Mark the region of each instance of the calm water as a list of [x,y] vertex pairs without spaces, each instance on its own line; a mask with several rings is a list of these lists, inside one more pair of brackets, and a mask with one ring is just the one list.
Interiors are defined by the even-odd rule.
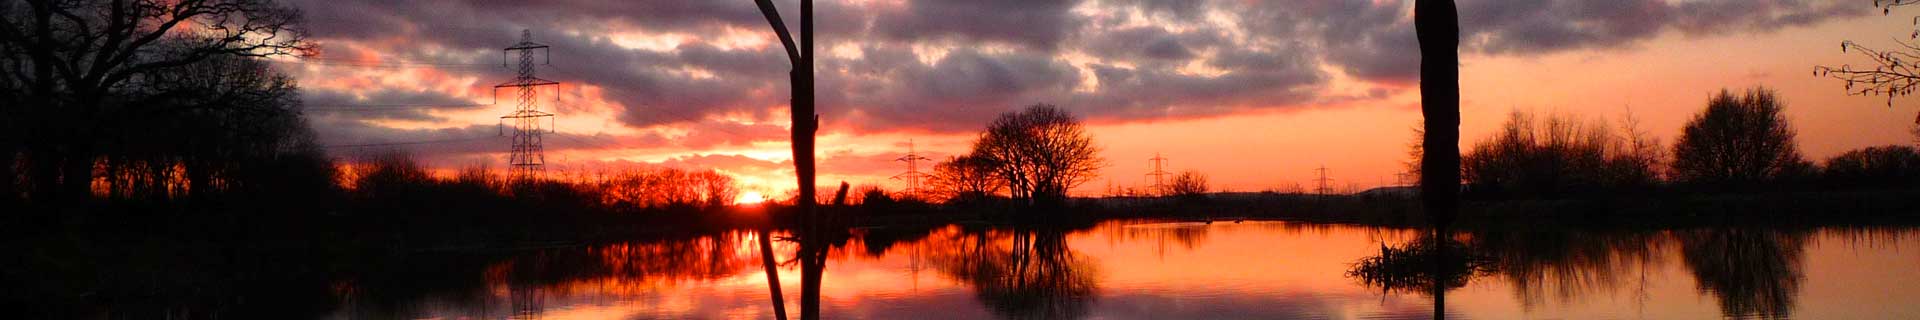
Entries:
[[[1920,238],[1912,228],[1734,229],[1600,231],[1461,232],[1442,247],[1418,230],[1273,222],[1111,223],[1070,230],[1017,230],[953,226],[927,230],[863,229],[829,247],[821,289],[821,311],[828,319],[1137,318],[1172,319],[1231,318],[1432,318],[1437,298],[1444,299],[1444,314],[1460,318],[1616,318],[1689,319],[1731,317],[1830,319],[1920,319]],[[413,275],[335,284],[340,306],[328,318],[475,318],[628,319],[771,318],[773,310],[754,232],[740,232],[686,240],[527,251],[508,255],[440,259],[411,266]],[[797,318],[803,281],[794,241],[774,241],[788,314]]]

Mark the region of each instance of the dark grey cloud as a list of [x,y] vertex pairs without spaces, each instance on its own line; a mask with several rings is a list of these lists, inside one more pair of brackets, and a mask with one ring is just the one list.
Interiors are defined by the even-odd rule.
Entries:
[[868,47],[864,50],[866,59],[846,61],[837,60],[824,67],[819,88],[823,114],[843,115],[844,122],[828,117],[828,121],[863,129],[907,128],[934,131],[970,130],[1001,112],[1026,104],[1062,98],[1079,83],[1080,76],[1077,69],[1063,61],[1048,55],[985,53],[967,48],[955,49],[932,63],[922,63],[905,48]]
[[1161,118],[1175,116],[1196,116],[1215,115],[1264,106],[1289,106],[1311,101],[1317,96],[1312,90],[1325,82],[1326,77],[1317,68],[1317,63],[1311,56],[1302,54],[1299,47],[1284,47],[1266,50],[1226,50],[1217,53],[1207,64],[1225,71],[1218,75],[1198,75],[1178,73],[1168,68],[1127,68],[1105,65],[1093,65],[1092,69],[1102,89],[1097,93],[1079,95],[1078,104],[1102,108],[1099,112],[1126,118]]
[[355,93],[322,88],[304,88],[302,92],[302,111],[309,116],[361,120],[385,119],[392,120],[435,121],[444,119],[433,115],[430,111],[467,110],[484,107],[470,99],[452,96],[432,91],[419,91],[394,88],[383,88]]
[[[1035,103],[1053,103],[1095,120],[1126,120],[1226,114],[1254,108],[1280,108],[1382,96],[1328,96],[1323,89],[1335,71],[1363,81],[1393,85],[1410,84],[1417,77],[1419,60],[1410,19],[1411,1],[1319,0],[1258,1],[1194,0],[1022,1],[927,0],[898,2],[817,2],[821,40],[817,59],[820,111],[830,130],[957,132],[976,129],[998,113]],[[739,32],[767,32],[767,24],[750,1],[457,1],[289,0],[305,12],[314,36],[330,58],[353,59],[369,51],[397,61],[475,64],[499,63],[501,48],[518,41],[520,30],[533,28],[536,40],[552,46],[553,65],[540,68],[542,78],[603,87],[620,123],[637,128],[676,124],[698,133],[665,139],[657,145],[719,146],[785,139],[776,125],[726,125],[711,119],[718,114],[769,116],[769,107],[787,104],[789,64],[780,46],[724,48],[712,41]],[[1870,6],[1849,1],[1739,0],[1502,1],[1460,0],[1464,51],[1495,55],[1536,55],[1574,50],[1627,48],[1666,33],[1701,36],[1767,31],[1814,24],[1869,12]],[[616,35],[672,33],[695,40],[670,49],[641,49],[618,45]],[[443,68],[482,79],[483,85],[508,80],[510,72],[500,67]],[[342,121],[377,119],[430,120],[427,113],[396,112],[384,115],[337,116]],[[776,1],[791,26],[798,26],[796,1]],[[345,101],[341,92],[313,92],[308,101]],[[375,92],[388,98],[433,98],[398,96],[399,92]],[[835,47],[859,52],[851,57],[840,56]],[[1222,17],[1236,23],[1228,25],[1212,23]]]
[[906,2],[904,9],[894,12],[880,12],[875,23],[877,34],[894,40],[913,41],[932,39],[950,40],[965,43],[1002,43],[1022,46],[1042,51],[1053,51],[1086,21],[1069,11],[1081,1],[1075,0],[922,0]]
[[1822,1],[1790,0],[1706,0],[1675,2],[1660,0],[1582,1],[1574,0],[1526,1],[1474,0],[1461,2],[1460,6],[1464,43],[1477,51],[1489,53],[1526,54],[1590,48],[1616,48],[1631,45],[1671,30],[1692,36],[1771,31],[1787,27],[1801,26],[1872,12],[1870,4],[1844,0]]

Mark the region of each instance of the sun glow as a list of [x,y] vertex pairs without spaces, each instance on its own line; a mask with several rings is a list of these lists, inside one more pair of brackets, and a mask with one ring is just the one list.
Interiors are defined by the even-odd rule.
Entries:
[[743,193],[736,199],[735,204],[744,205],[749,205],[758,204],[764,202],[766,199],[761,193],[753,191],[748,191]]

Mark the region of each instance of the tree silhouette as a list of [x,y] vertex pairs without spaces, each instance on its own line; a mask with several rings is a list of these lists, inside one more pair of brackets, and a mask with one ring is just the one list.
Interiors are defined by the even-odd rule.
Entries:
[[1739,186],[1771,182],[1807,173],[1812,165],[1803,160],[1794,143],[1795,132],[1781,113],[1784,106],[1771,90],[1756,87],[1739,96],[1724,90],[1710,98],[1707,109],[1690,119],[1674,147],[1673,175],[1679,182],[1711,186]]
[[1208,177],[1200,172],[1190,170],[1182,172],[1174,177],[1168,187],[1173,195],[1179,199],[1191,201],[1204,199],[1209,191]]
[[1078,120],[1066,111],[1047,104],[1036,104],[1017,112],[1001,114],[974,143],[971,155],[993,164],[997,176],[1005,181],[1015,199],[1025,201],[1028,205],[1051,206],[1063,205],[1069,189],[1093,179],[1104,162],[1098,155],[1099,150]]
[[1858,149],[1846,152],[1829,159],[1824,167],[1823,177],[1830,183],[1842,186],[1871,186],[1876,187],[1920,185],[1920,152],[1909,146],[1890,145]]
[[1421,55],[1420,91],[1422,96],[1421,107],[1424,123],[1420,181],[1422,197],[1426,211],[1437,225],[1443,227],[1449,224],[1457,212],[1461,162],[1458,144],[1460,119],[1459,104],[1459,60],[1458,56],[1459,28],[1457,8],[1452,0],[1415,0],[1415,27]]
[[1626,134],[1615,135],[1602,120],[1583,121],[1574,117],[1562,115],[1540,117],[1524,112],[1514,112],[1493,137],[1476,144],[1463,158],[1463,175],[1476,193],[1504,196],[1537,196],[1552,197],[1575,193],[1650,187],[1656,183],[1655,166],[1659,156],[1653,151],[1655,143],[1636,135],[1632,124],[1622,127]]
[[35,138],[8,142],[8,153],[24,153],[30,177],[27,190],[36,198],[84,201],[90,197],[95,165],[102,154],[98,142],[113,128],[111,118],[126,115],[148,116],[184,112],[175,105],[141,102],[175,97],[165,92],[132,93],[127,90],[158,83],[149,76],[224,56],[257,57],[303,53],[312,48],[299,27],[299,13],[266,0],[196,0],[68,1],[32,0],[0,4],[0,41],[8,50],[0,50],[7,63],[0,63],[0,72],[7,75],[11,100],[3,116],[33,121],[10,121],[8,137],[32,132]]
[[983,158],[970,155],[952,157],[935,165],[931,181],[932,187],[947,199],[948,203],[967,203],[987,199],[1005,189],[1005,185],[996,179],[993,163]]
[[[1841,41],[1841,52],[1856,52],[1871,59],[1872,67],[1864,69],[1857,69],[1848,64],[1843,64],[1837,67],[1815,66],[1814,76],[1825,76],[1844,81],[1847,95],[1885,96],[1887,106],[1891,108],[1896,97],[1913,94],[1920,85],[1920,69],[1916,69],[1914,63],[1920,63],[1920,45],[1899,41],[1900,48],[1885,51],[1866,47],[1852,41]],[[1883,10],[1883,15],[1891,15],[1892,8],[1920,4],[1920,0],[1874,0],[1872,5]],[[1920,18],[1916,18],[1916,28],[1909,36],[1909,40],[1920,39]],[[1920,124],[1920,114],[1916,114],[1915,124]]]

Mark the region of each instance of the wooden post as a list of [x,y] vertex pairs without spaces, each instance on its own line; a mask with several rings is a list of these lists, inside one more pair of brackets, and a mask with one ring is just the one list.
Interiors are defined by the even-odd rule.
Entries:
[[1458,144],[1460,119],[1459,98],[1458,40],[1459,30],[1456,8],[1452,0],[1417,0],[1415,6],[1415,26],[1421,52],[1421,80],[1420,85],[1422,112],[1425,121],[1421,175],[1421,194],[1426,210],[1436,226],[1443,227],[1450,224],[1457,213],[1461,162]]

